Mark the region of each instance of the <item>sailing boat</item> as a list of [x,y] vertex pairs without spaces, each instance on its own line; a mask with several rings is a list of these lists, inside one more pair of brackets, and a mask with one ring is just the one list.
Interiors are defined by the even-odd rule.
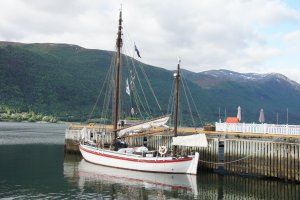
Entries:
[[[110,148],[100,148],[90,144],[90,143],[81,142],[79,148],[82,155],[85,160],[92,163],[111,167],[125,169],[148,172],[174,173],[191,174],[197,174],[197,170],[199,158],[199,154],[197,151],[195,155],[185,156],[181,156],[177,155],[177,145],[194,146],[207,146],[207,142],[205,134],[200,134],[189,136],[187,140],[180,137],[173,139],[173,145],[172,155],[166,155],[167,151],[166,146],[161,146],[158,153],[155,151],[150,151],[145,147],[128,148],[124,141],[119,141],[119,137],[126,134],[122,130],[118,129],[119,111],[119,104],[120,90],[119,86],[120,80],[120,61],[122,42],[122,12],[120,10],[117,42],[117,51],[115,83],[113,115],[113,125],[114,141]],[[177,132],[179,91],[180,69],[180,61],[178,64],[176,78],[176,98],[174,136],[177,137]],[[161,125],[165,123],[170,116],[164,116],[164,117],[152,120],[134,126],[150,126]],[[190,145],[191,141],[199,141]]]

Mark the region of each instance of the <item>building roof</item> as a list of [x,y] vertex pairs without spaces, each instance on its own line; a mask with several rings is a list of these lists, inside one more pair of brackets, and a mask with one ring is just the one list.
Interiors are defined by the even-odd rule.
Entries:
[[226,122],[227,123],[238,123],[239,121],[237,117],[227,117]]

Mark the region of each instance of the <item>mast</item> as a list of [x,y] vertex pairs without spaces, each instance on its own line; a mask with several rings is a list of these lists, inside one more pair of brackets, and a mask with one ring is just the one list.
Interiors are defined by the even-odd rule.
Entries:
[[121,57],[122,39],[122,10],[120,10],[119,19],[118,31],[116,43],[117,50],[116,67],[115,85],[115,89],[113,107],[113,129],[115,140],[117,137],[117,129],[118,129],[117,125],[119,117],[119,106],[120,88],[120,69]]
[[[176,79],[176,83],[175,98],[176,98],[175,101],[175,108],[174,125],[174,137],[177,137],[178,118],[179,104],[179,91],[180,83],[179,85],[180,79],[180,63],[181,61],[179,60],[177,67]],[[177,146],[174,145],[173,148],[173,156],[176,156],[177,154]]]

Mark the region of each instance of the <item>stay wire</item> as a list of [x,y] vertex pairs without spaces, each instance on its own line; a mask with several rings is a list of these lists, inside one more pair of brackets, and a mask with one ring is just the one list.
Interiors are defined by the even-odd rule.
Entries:
[[110,76],[110,71],[114,61],[113,62],[114,58],[114,55],[116,54],[113,54],[112,57],[111,61],[110,66],[107,71],[106,74],[106,76],[103,83],[102,82],[102,86],[99,93],[98,94],[97,99],[96,97],[96,101],[89,115],[88,120],[90,120],[93,114],[94,113],[99,102],[99,100],[102,95],[103,89],[104,91],[105,86],[107,86],[107,84],[108,80],[111,75]]
[[182,79],[183,81],[186,85],[187,90],[189,95],[190,96],[194,107],[196,112],[201,125],[202,125],[204,124],[200,114],[197,107],[196,106],[195,101],[191,93],[190,88],[189,88],[186,80],[184,75],[182,74],[183,79]]
[[[145,71],[144,67],[140,61],[138,59],[137,61],[138,65],[143,75],[150,90],[154,99],[155,99],[155,101],[161,113],[162,111],[162,110],[158,100],[151,83],[149,78],[148,77],[146,72]],[[134,62],[133,62],[135,53],[133,50],[133,56],[131,56],[131,59],[133,63],[134,67],[135,66]],[[130,40],[130,35],[128,34],[127,33],[126,29],[124,30],[129,37]],[[149,107],[149,103],[147,102],[148,103],[148,107]],[[151,110],[150,107],[149,110]],[[131,42],[132,44],[132,41]]]
[[[194,128],[195,126],[195,122],[191,108],[190,103],[188,98],[188,94],[186,92],[186,88],[184,82],[182,81],[183,90],[184,92],[188,107],[191,117]],[[182,78],[183,80],[183,77]]]
[[[134,63],[132,59],[130,59],[132,64],[132,67],[134,71],[134,73],[136,76],[138,81],[138,85],[142,93],[143,98],[145,101],[147,109],[146,109],[142,103],[141,104],[144,109],[148,114],[150,117],[151,115],[151,110],[147,99],[141,82],[140,80],[140,76],[139,78],[138,72]],[[139,102],[142,102],[140,97],[138,95],[138,99],[141,101]],[[149,109],[148,110],[148,111],[145,110]]]
[[[144,111],[149,117],[150,115],[150,110],[148,102],[146,97],[142,86],[136,69],[133,61],[127,56],[126,55],[126,59],[129,64],[129,61],[127,60],[130,60],[132,64],[133,72],[138,81],[139,85],[140,89],[141,87],[142,94],[146,103],[147,109],[145,108],[143,103],[141,102],[143,102],[140,97],[137,91],[138,90],[133,80],[134,89],[136,90],[133,90],[135,96],[134,97],[134,98],[137,104],[139,102],[142,107]],[[126,44],[128,43],[125,43],[125,47],[128,48]],[[142,113],[141,110],[140,113]],[[148,112],[147,110],[148,108]]]

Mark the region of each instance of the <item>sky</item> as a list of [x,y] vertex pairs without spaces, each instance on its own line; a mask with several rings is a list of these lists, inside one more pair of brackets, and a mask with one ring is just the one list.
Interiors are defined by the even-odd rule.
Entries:
[[172,70],[176,69],[178,57],[182,59],[182,68],[195,72],[199,72],[216,69],[225,69],[243,73],[280,73],[300,83],[300,0],[294,0],[62,0],[0,0],[0,41],[8,41],[28,43],[63,43],[74,44],[91,49],[114,50],[116,40],[118,17],[121,3],[122,4],[124,31],[124,47],[130,55],[134,55],[134,42],[139,50],[142,57],[140,61],[144,63]]

